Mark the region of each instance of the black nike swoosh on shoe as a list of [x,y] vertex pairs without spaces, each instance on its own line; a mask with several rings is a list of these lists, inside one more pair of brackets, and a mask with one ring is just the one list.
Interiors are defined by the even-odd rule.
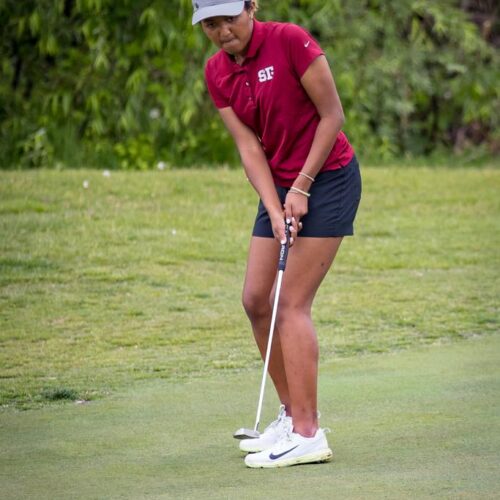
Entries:
[[297,445],[277,455],[274,455],[272,452],[269,456],[270,459],[273,460],[280,458],[289,453],[298,447],[300,445]]

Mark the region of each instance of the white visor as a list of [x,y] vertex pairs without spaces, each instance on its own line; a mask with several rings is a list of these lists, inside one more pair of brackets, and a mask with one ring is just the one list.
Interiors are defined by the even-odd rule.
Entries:
[[235,16],[240,15],[244,8],[244,0],[235,2],[219,3],[212,5],[203,6],[203,4],[208,4],[213,2],[201,0],[197,3],[202,5],[194,13],[192,19],[192,24],[194,25],[204,19],[219,16]]

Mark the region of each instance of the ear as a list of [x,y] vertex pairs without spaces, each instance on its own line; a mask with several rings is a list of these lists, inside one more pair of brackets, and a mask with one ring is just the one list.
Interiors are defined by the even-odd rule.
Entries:
[[249,12],[250,19],[252,19],[253,20],[255,12],[256,12],[256,6],[254,0],[253,2],[252,0],[251,5]]

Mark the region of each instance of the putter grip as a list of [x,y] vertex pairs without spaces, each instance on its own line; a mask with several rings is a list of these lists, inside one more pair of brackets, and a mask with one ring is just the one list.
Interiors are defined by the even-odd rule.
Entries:
[[279,261],[278,268],[279,271],[284,271],[286,267],[286,263],[288,254],[290,238],[290,225],[286,223],[285,224],[285,228],[286,242],[281,245]]

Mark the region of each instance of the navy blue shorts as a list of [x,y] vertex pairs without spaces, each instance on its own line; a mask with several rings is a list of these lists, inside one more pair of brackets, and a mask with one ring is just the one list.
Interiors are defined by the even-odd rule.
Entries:
[[[353,224],[360,201],[362,186],[358,161],[354,155],[348,165],[336,170],[326,171],[318,174],[311,186],[308,207],[308,213],[300,220],[303,224],[302,230],[298,233],[298,237],[337,237],[353,235]],[[260,201],[252,235],[259,237],[274,237],[269,217],[262,201]],[[289,188],[276,186],[280,200],[283,204]]]

